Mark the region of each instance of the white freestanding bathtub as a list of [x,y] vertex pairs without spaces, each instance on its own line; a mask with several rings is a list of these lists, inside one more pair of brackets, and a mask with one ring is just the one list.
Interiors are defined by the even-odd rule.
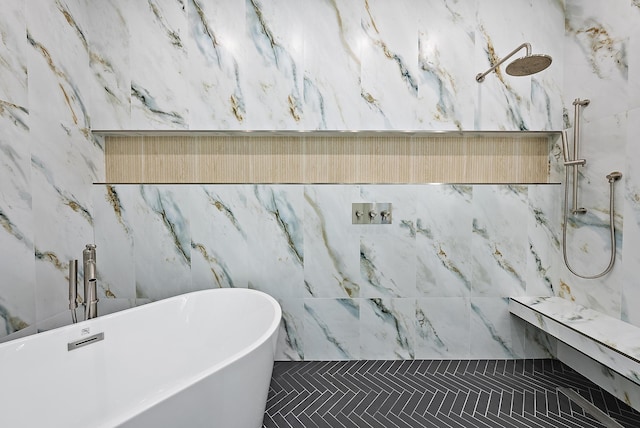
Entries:
[[261,292],[244,289],[214,289],[186,294],[6,343],[0,345],[0,427],[180,427],[256,428],[261,427],[273,365],[281,310],[275,299]]

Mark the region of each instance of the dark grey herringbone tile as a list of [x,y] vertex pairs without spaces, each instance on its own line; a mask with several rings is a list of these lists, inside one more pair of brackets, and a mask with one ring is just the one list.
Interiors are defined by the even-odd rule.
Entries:
[[626,427],[640,427],[640,414],[557,360],[413,361],[275,362],[264,420],[262,428],[373,428],[440,427],[465,428],[470,427],[561,428],[586,428],[603,426],[578,406],[556,391],[558,387],[571,388]]

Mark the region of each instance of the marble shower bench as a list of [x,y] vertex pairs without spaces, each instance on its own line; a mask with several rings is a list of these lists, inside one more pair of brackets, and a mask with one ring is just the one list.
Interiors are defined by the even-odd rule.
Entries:
[[640,386],[640,328],[615,318],[577,304],[569,300],[558,297],[535,297],[524,296],[510,298],[509,309],[512,314],[537,327],[569,346],[621,375],[630,381]]

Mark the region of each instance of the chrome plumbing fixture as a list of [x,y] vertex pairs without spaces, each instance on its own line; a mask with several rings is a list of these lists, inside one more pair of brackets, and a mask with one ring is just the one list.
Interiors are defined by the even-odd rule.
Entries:
[[569,154],[568,140],[566,130],[561,131],[562,146],[565,170],[565,177],[563,215],[563,255],[565,264],[568,270],[573,274],[584,279],[594,279],[599,278],[609,273],[613,267],[615,262],[616,252],[614,196],[614,183],[622,178],[622,173],[614,171],[606,176],[610,186],[609,221],[611,251],[609,264],[605,270],[595,275],[583,275],[576,272],[569,264],[566,247],[567,237],[569,179],[570,181],[569,167],[573,168],[573,203],[571,211],[572,215],[588,213],[586,209],[578,206],[578,181],[579,177],[577,167],[586,165],[586,159],[578,159],[580,132],[580,107],[587,106],[591,102],[587,99],[581,101],[579,98],[574,100],[573,104],[575,108],[574,115],[573,157]]
[[69,309],[71,310],[72,318],[72,323],[77,323],[77,317],[76,310],[78,306],[77,285],[77,272],[78,260],[70,260],[69,267]]
[[[83,252],[84,287],[83,302],[85,316],[85,320],[98,317],[98,311],[97,306],[98,300],[97,295],[96,246],[93,244],[87,244]],[[76,308],[78,307],[77,276],[77,268],[78,260],[70,260],[69,267],[69,307],[72,313],[72,319],[73,323],[77,322]]]
[[392,224],[392,203],[352,203],[352,224]]
[[523,48],[526,48],[526,55],[516,59],[507,66],[505,70],[509,75],[516,76],[526,76],[537,73],[549,67],[552,62],[552,57],[545,54],[532,54],[530,44],[525,42],[520,45],[488,70],[486,72],[477,74],[476,79],[477,82],[483,82],[486,76]]

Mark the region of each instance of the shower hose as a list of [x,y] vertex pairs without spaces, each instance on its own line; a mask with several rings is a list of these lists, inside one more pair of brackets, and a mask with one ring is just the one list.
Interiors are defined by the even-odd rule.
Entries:
[[584,279],[597,279],[609,273],[614,266],[616,254],[616,244],[614,219],[615,215],[614,208],[614,183],[621,178],[621,173],[613,172],[607,176],[610,186],[610,203],[609,212],[610,234],[611,255],[608,267],[605,270],[598,274],[590,276],[578,274],[570,265],[568,260],[566,247],[567,237],[568,202],[569,168],[565,167],[565,187],[563,217],[563,253],[565,265],[572,274]]

